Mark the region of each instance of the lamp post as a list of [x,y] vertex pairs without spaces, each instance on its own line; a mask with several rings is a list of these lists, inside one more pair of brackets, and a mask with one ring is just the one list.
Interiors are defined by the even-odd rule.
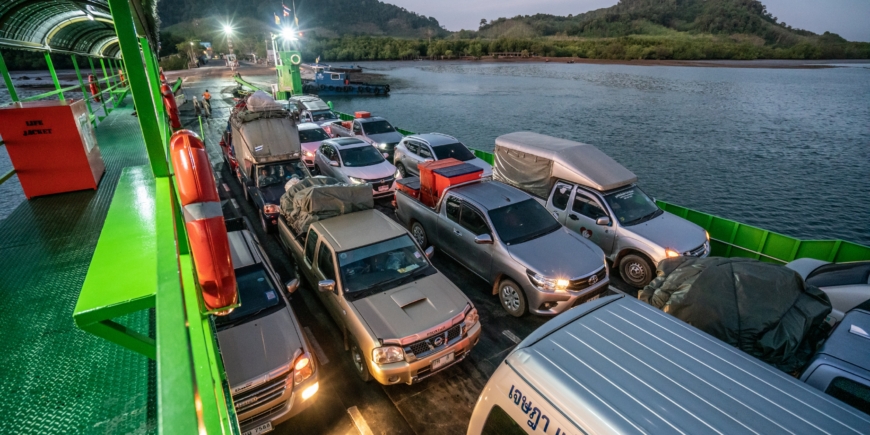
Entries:
[[227,24],[223,28],[227,38],[227,41],[229,54],[233,54],[233,47],[232,36],[233,30],[231,26]]

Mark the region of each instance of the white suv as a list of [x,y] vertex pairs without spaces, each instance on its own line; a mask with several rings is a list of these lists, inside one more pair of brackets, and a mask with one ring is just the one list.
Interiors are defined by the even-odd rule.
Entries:
[[438,133],[429,133],[406,136],[395,149],[394,164],[402,176],[419,176],[419,171],[417,165],[422,162],[452,158],[483,168],[484,172],[481,177],[492,177],[492,166],[475,156],[467,147],[452,136]]

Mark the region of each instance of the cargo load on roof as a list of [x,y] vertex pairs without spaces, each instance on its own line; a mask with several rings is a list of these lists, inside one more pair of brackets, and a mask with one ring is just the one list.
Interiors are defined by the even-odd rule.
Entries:
[[516,132],[496,137],[493,170],[494,179],[517,187],[542,198],[547,198],[555,181],[559,179],[580,184],[602,192],[629,185],[637,181],[636,175],[592,145],[582,143],[531,132]]
[[235,109],[230,117],[230,123],[232,127],[232,135],[239,160],[247,159],[257,164],[297,159],[301,156],[301,145],[295,122],[289,118],[289,113],[269,95],[262,91],[258,91],[247,98],[244,105]]
[[340,184],[338,180],[326,177],[314,177],[304,179],[288,188],[280,201],[281,215],[296,234],[302,234],[306,232],[311,224],[318,221],[341,215],[374,208],[374,202],[370,185],[351,185]]

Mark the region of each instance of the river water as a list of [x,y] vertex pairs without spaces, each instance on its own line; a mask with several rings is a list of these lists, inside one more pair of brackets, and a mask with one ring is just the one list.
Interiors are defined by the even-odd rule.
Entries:
[[670,202],[803,239],[839,238],[870,245],[870,70],[869,65],[824,69],[777,69],[521,63],[380,62],[361,65],[386,76],[393,90],[389,98],[334,99],[335,108],[341,111],[368,110],[391,121],[396,126],[418,132],[440,132],[453,135],[471,147],[492,151],[496,136],[526,129],[595,145],[638,175],[640,185],[651,195]]
[[[721,68],[577,64],[432,62],[362,62],[367,71],[382,74],[393,90],[389,98],[333,99],[337,111],[368,110],[389,120],[396,126],[419,132],[440,132],[453,135],[471,147],[492,151],[496,136],[514,131],[529,130],[593,144],[637,174],[642,188],[657,198],[788,235],[808,239],[840,238],[870,246],[870,65],[849,64],[847,68],[810,69]],[[0,185],[0,219],[4,218],[24,199],[16,180]],[[8,159],[0,148],[0,173],[8,167]],[[273,81],[273,77],[255,77],[258,84]]]

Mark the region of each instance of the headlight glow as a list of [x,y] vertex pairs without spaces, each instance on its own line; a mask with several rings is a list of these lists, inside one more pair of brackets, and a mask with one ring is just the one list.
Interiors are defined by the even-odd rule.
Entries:
[[377,364],[381,365],[390,363],[399,362],[404,360],[404,353],[403,349],[397,346],[386,346],[373,349],[373,361]]
[[275,214],[280,212],[280,208],[278,205],[272,204],[265,204],[264,207],[264,213],[267,214]]
[[378,148],[382,150],[386,150],[388,146],[388,144],[386,143],[380,143],[379,145],[378,143]]
[[665,250],[665,254],[667,258],[679,257],[680,255],[681,254],[672,249],[669,248]]
[[570,283],[569,280],[561,278],[548,278],[538,273],[527,270],[527,274],[532,284],[541,290],[552,291],[565,291]]
[[309,157],[313,157],[314,155],[314,153],[310,151],[305,150],[307,151],[304,152],[305,156]]
[[351,184],[357,185],[361,184],[365,184],[368,182],[365,180],[360,178],[352,177],[348,177],[348,180],[349,178]]

